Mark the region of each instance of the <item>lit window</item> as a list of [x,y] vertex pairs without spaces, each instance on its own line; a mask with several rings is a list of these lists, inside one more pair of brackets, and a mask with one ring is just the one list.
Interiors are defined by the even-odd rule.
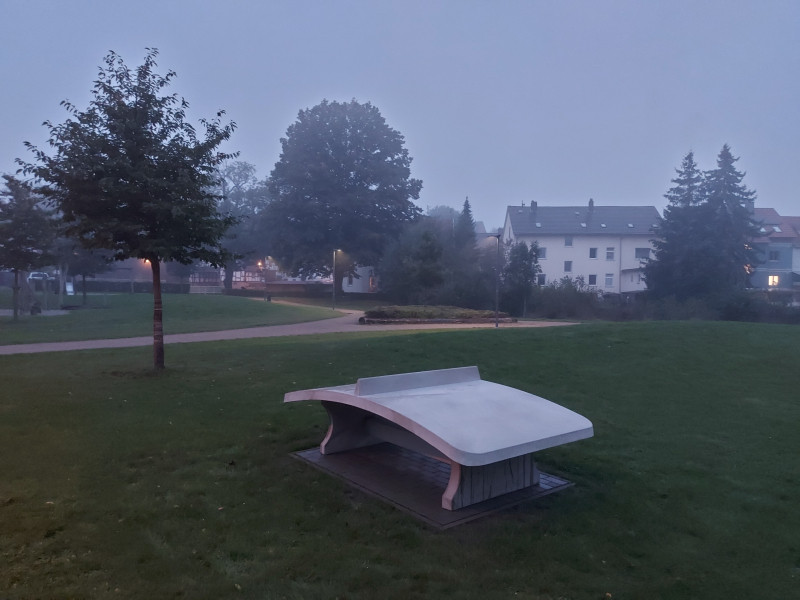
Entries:
[[779,285],[779,276],[777,275],[769,275],[768,278],[768,285],[771,287],[775,287]]
[[614,260],[615,254],[615,248],[613,247],[607,247],[606,252],[606,260]]
[[597,257],[597,248],[590,248],[589,251],[589,258],[592,259],[596,259]]
[[565,261],[564,264],[564,271],[565,273],[569,273],[572,272],[572,261]]
[[614,275],[612,274],[607,274],[609,273],[605,274],[605,287],[613,287],[614,285]]
[[573,245],[573,236],[565,236],[565,246],[570,247],[574,246]]
[[594,274],[588,276],[588,285],[591,286],[596,286],[597,282],[597,276],[598,275]]

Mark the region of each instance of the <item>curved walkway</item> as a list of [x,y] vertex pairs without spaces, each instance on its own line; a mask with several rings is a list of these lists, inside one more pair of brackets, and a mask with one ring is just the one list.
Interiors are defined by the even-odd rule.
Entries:
[[[310,322],[229,330],[164,335],[165,344],[204,342],[228,340],[350,332],[408,330],[436,330],[494,328],[494,323],[458,324],[438,324],[358,325],[358,319],[363,313],[359,311],[338,311],[348,313],[344,316]],[[0,346],[0,355],[23,354],[66,351],[149,346],[153,343],[152,335],[143,337],[21,344]],[[523,321],[523,322],[500,324],[501,329],[516,328],[546,327],[572,325],[576,323],[544,321]]]

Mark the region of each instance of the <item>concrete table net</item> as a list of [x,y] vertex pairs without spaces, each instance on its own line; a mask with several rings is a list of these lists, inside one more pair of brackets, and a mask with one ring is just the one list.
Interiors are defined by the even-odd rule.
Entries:
[[330,426],[320,448],[322,454],[327,455],[388,442],[450,464],[450,479],[442,497],[442,509],[453,510],[538,484],[539,473],[532,455],[536,451],[591,437],[593,433],[592,423],[583,416],[541,397],[513,388],[481,379],[476,366],[363,378],[354,384],[289,392],[283,402],[320,401],[330,416]]

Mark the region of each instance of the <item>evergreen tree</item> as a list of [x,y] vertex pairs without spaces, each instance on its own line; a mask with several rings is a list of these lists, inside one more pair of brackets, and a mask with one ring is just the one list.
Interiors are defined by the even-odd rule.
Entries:
[[437,238],[436,222],[426,217],[409,225],[396,241],[390,243],[379,266],[382,291],[399,304],[429,304],[435,298],[437,287],[441,285],[444,279],[441,259],[443,250],[442,245]]
[[[466,252],[470,255],[474,255],[476,242],[475,225],[468,197],[466,198],[461,211],[454,225],[454,245],[458,252]],[[467,256],[465,260],[469,260],[472,256]]]
[[748,269],[755,263],[754,253],[749,247],[749,241],[757,232],[752,216],[752,205],[756,195],[742,184],[743,174],[735,169],[734,164],[737,159],[732,156],[729,147],[724,145],[718,157],[717,169],[703,173],[699,171],[692,152],[687,154],[672,181],[675,185],[664,195],[669,203],[654,233],[654,258],[645,265],[645,278],[650,295],[661,298],[672,296],[681,301],[694,297],[723,297],[746,286]]
[[704,217],[713,234],[715,242],[716,284],[721,292],[744,289],[749,281],[749,275],[758,261],[757,253],[751,246],[752,239],[758,235],[758,228],[754,220],[754,202],[757,195],[742,183],[745,173],[737,170],[734,163],[739,160],[733,156],[727,143],[718,154],[717,168],[706,172],[703,186],[706,205]]
[[693,152],[689,152],[682,161],[680,168],[676,169],[676,177],[670,181],[675,185],[663,196],[669,201],[663,216],[654,231],[654,258],[645,265],[644,274],[649,292],[656,297],[675,296],[681,300],[696,294],[704,288],[708,267],[702,257],[707,256],[706,246],[710,240],[706,225],[700,217],[700,207],[703,202],[703,177],[694,159]]
[[530,247],[523,241],[513,244],[508,251],[508,257],[502,272],[502,305],[511,313],[526,316],[529,301],[537,273],[541,272],[541,268],[538,262],[538,245],[534,240]]

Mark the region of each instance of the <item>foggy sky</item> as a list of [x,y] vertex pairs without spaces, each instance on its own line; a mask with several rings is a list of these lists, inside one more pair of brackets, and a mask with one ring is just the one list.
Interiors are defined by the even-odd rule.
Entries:
[[256,164],[260,176],[268,175],[280,153],[280,140],[300,110],[328,100],[372,102],[404,137],[413,160],[412,175],[424,181],[419,206],[449,205],[459,209],[468,195],[476,218],[492,228],[502,225],[506,205],[534,200],[549,205],[585,204],[591,196],[600,205],[665,205],[663,196],[683,156],[692,149],[701,169],[712,169],[722,144],[730,144],[748,186],[758,192],[757,207],[773,207],[783,214],[800,215],[800,118],[800,2],[770,0],[658,1],[414,1],[138,0],[132,3],[115,0],[0,0],[0,19],[4,23],[0,73],[0,172],[14,172],[14,157],[30,159],[21,142],[45,143],[44,119],[61,122],[68,116],[58,103],[66,98],[85,109],[102,58],[113,49],[133,68],[141,63],[147,47],[159,48],[158,71],[175,70],[178,75],[170,89],[188,99],[193,122],[222,108],[239,126],[226,150],[241,150],[240,159]]

